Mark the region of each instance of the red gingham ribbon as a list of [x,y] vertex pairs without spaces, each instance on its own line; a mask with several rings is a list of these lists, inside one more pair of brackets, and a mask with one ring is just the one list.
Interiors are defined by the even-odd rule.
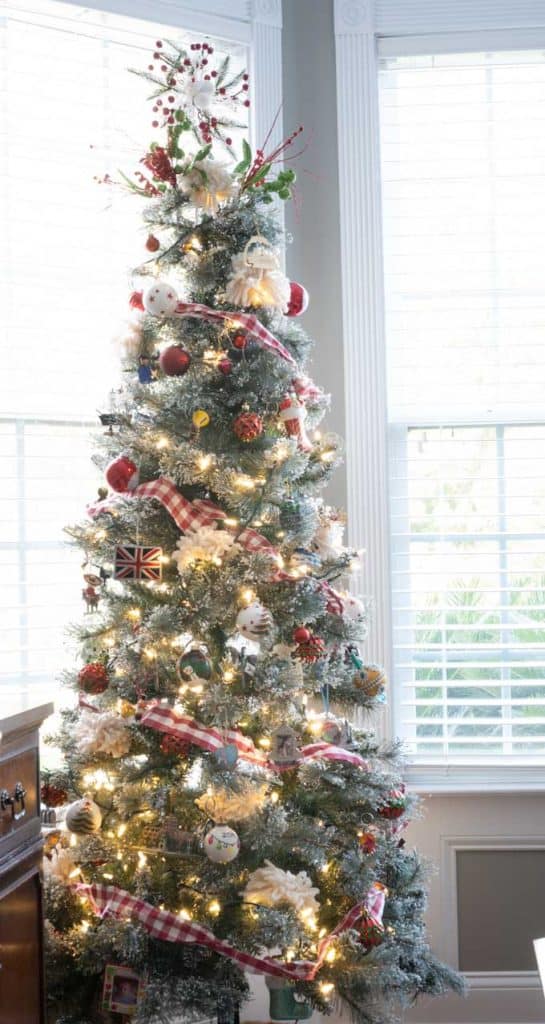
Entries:
[[[189,530],[212,525],[215,521],[226,519],[226,513],[218,506],[206,499],[197,499],[192,502],[181,495],[172,482],[167,477],[159,477],[157,480],[138,485],[137,487],[118,496],[110,496],[103,501],[87,506],[87,512],[93,518],[101,512],[106,510],[117,498],[128,498],[133,496],[157,499],[169,513],[178,527],[185,533]],[[276,548],[260,533],[245,526],[235,537],[236,541],[250,553],[262,553],[270,556],[277,563],[279,554]],[[317,581],[319,588],[325,592],[328,598],[326,609],[333,614],[342,614],[344,606],[340,597],[326,581]],[[274,581],[290,581],[295,582],[298,578],[277,567],[273,577]]]
[[373,883],[364,901],[354,906],[329,935],[324,937],[318,946],[318,957],[316,961],[283,962],[267,957],[260,957],[240,950],[223,940],[219,939],[207,928],[196,922],[184,919],[169,911],[159,909],[113,885],[75,883],[73,887],[76,892],[89,900],[95,913],[100,917],[136,918],[153,937],[168,942],[184,942],[202,945],[234,961],[250,972],[295,980],[313,980],[323,963],[328,948],[335,937],[354,926],[363,914],[368,914],[380,927],[387,890],[379,883]]
[[174,314],[183,317],[195,317],[203,319],[209,322],[224,321],[230,321],[234,326],[243,327],[264,349],[275,352],[292,365],[296,365],[294,358],[289,352],[264,326],[253,314],[215,310],[203,304],[179,302]]
[[262,768],[275,771],[283,771],[290,770],[310,760],[322,759],[346,762],[367,771],[369,767],[368,763],[358,754],[332,744],[320,741],[301,748],[301,757],[289,765],[278,764],[270,760],[254,746],[253,741],[236,730],[228,729],[220,731],[213,727],[207,726],[188,716],[175,711],[171,706],[159,703],[148,704],[140,720],[140,724],[161,732],[167,733],[210,752],[217,752],[227,744],[236,745],[240,758]]

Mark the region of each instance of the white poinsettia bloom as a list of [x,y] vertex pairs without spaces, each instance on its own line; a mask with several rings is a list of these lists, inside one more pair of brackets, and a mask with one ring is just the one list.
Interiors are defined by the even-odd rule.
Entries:
[[204,112],[209,112],[215,97],[215,86],[213,80],[199,80],[201,81],[188,82],[184,91],[188,102],[198,109]]
[[208,213],[215,214],[221,204],[229,200],[235,195],[237,190],[236,185],[226,165],[210,159],[200,160],[189,172],[177,175],[176,181],[179,189],[188,194],[193,205],[204,210]]
[[186,568],[199,561],[212,562],[219,564],[224,556],[235,544],[233,537],[225,530],[218,530],[213,526],[204,526],[197,530],[191,531],[179,538],[177,542],[177,550],[172,553],[172,558],[177,564],[178,571],[182,573]]
[[75,735],[79,751],[85,755],[90,755],[101,753],[116,757],[121,757],[128,753],[131,743],[130,733],[124,720],[118,715],[109,711],[98,713],[84,711],[76,728]]
[[314,914],[320,909],[316,896],[319,892],[319,888],[312,886],[311,880],[306,872],[302,871],[295,875],[289,871],[284,871],[267,860],[264,867],[258,869],[251,874],[244,891],[244,897],[247,901],[271,907],[283,902],[291,903],[300,915]]
[[50,854],[43,859],[43,864],[44,874],[48,877],[54,877],[67,884],[73,879],[76,867],[76,862],[70,849],[58,845],[52,850]]
[[212,819],[216,822],[241,821],[245,820],[257,813],[264,805],[267,799],[268,787],[265,783],[256,787],[250,785],[244,786],[240,792],[236,792],[225,789],[220,789],[205,793],[195,800],[196,805]]

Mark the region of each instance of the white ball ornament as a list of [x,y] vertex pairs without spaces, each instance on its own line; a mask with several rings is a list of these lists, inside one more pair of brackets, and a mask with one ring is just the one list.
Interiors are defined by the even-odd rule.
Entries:
[[174,288],[169,283],[157,281],[146,290],[143,294],[143,304],[146,312],[156,316],[171,316],[174,312],[179,301],[178,296]]
[[236,832],[228,826],[223,825],[219,825],[212,828],[206,835],[204,841],[204,848],[207,856],[213,863],[228,863],[236,858],[240,850],[240,840]]
[[269,610],[258,601],[254,601],[246,607],[242,608],[238,614],[236,621],[236,628],[245,638],[258,642],[266,637],[271,631],[273,624],[273,619]]

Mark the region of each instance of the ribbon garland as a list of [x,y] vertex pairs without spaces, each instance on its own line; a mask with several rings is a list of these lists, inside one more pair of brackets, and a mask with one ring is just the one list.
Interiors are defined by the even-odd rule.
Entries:
[[228,321],[234,326],[243,328],[265,349],[276,353],[292,365],[297,366],[296,362],[292,355],[278,339],[274,337],[257,318],[256,315],[234,312],[215,310],[203,304],[178,302],[174,315],[181,317],[195,317],[210,322],[218,322]]
[[346,914],[332,932],[325,936],[318,945],[318,956],[316,961],[281,962],[268,957],[260,957],[240,950],[223,940],[217,938],[209,929],[198,923],[181,918],[170,911],[162,910],[113,885],[74,883],[73,888],[79,895],[88,899],[95,913],[102,918],[109,916],[125,919],[129,917],[135,918],[154,938],[170,942],[186,942],[201,945],[236,962],[251,973],[268,975],[293,980],[313,980],[323,963],[329,946],[336,937],[354,926],[361,917],[366,915],[371,922],[381,928],[387,889],[376,881],[371,887],[364,901],[357,904]]
[[[197,499],[192,502],[181,495],[172,482],[167,477],[160,477],[156,480],[141,484],[123,494],[125,498],[133,496],[158,500],[169,513],[182,532],[212,525],[215,521],[227,519],[226,513],[218,506],[206,499]],[[258,531],[245,527],[235,536],[236,541],[250,553],[261,553],[269,556],[277,563],[279,559],[279,554],[276,548]],[[326,610],[332,614],[342,615],[344,607],[341,597],[326,581],[315,581],[327,597]],[[112,502],[112,496],[87,507],[88,514],[93,518],[107,509]],[[273,576],[274,581],[289,581],[294,582],[298,579],[278,567]]]
[[141,725],[172,735],[185,742],[190,743],[212,753],[218,752],[229,744],[236,746],[239,756],[244,760],[264,769],[280,772],[290,770],[303,764],[307,761],[322,759],[348,763],[368,771],[370,765],[358,754],[323,741],[312,743],[302,748],[298,759],[289,764],[277,764],[256,748],[251,738],[245,736],[237,730],[229,729],[219,731],[175,710],[171,707],[157,702],[147,705],[139,720]]

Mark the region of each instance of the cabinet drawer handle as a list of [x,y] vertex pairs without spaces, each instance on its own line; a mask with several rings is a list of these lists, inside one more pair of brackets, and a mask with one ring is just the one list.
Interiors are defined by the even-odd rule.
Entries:
[[26,791],[22,783],[17,782],[12,795],[5,789],[0,789],[0,811],[3,812],[9,807],[11,808],[12,819],[16,821],[25,816],[26,812],[25,803]]

